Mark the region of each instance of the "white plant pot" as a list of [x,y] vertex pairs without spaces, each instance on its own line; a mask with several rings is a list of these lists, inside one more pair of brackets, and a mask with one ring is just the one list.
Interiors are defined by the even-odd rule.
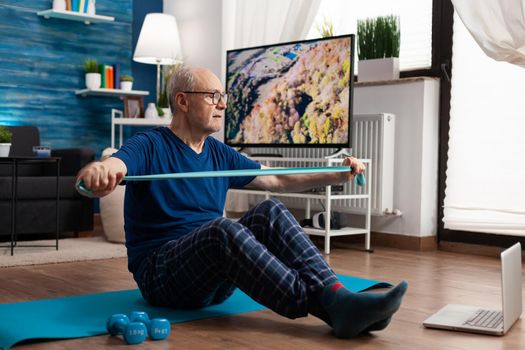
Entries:
[[65,11],[66,9],[66,1],[64,0],[53,0],[52,7],[53,10],[58,11]]
[[7,157],[9,156],[10,146],[11,148],[11,143],[0,143],[0,157]]
[[120,86],[121,90],[129,91],[133,90],[132,89],[133,82],[129,81],[120,81]]
[[99,73],[86,73],[85,78],[86,83],[86,87],[89,89],[96,89],[100,88],[101,84],[101,74]]
[[399,58],[395,57],[389,57],[391,58],[386,58],[367,60],[358,60],[358,82],[382,81],[393,80],[399,79]]

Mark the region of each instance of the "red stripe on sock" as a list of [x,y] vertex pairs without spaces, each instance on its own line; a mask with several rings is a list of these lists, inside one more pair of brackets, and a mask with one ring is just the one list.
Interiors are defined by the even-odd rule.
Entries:
[[344,286],[341,282],[337,282],[333,284],[331,288],[331,291],[334,293],[341,288],[344,288]]

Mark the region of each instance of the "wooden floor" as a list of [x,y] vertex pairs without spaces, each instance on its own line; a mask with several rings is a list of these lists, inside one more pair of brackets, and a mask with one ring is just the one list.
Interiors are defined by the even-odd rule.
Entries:
[[[345,248],[335,247],[328,259],[332,267],[339,273],[388,281],[396,283],[404,279],[409,282],[409,288],[402,307],[386,330],[350,340],[341,340],[332,336],[328,327],[314,317],[290,320],[281,317],[269,311],[263,311],[215,319],[204,320],[172,325],[172,333],[167,341],[149,341],[134,348],[163,349],[294,349],[308,350],[331,349],[486,349],[525,349],[525,335],[523,322],[519,320],[505,337],[499,337],[423,329],[422,321],[446,303],[462,303],[500,308],[500,271],[498,259],[437,251],[431,252],[416,252],[377,247],[373,254]],[[125,258],[98,261],[0,269],[0,302],[14,302],[133,288],[135,284],[127,271]],[[16,349],[131,349],[118,337],[99,336],[87,338],[20,345]]]

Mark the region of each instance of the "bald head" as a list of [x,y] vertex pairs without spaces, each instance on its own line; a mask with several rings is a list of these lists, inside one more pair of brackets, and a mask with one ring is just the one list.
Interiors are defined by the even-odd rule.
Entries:
[[210,70],[206,68],[199,67],[194,67],[189,69],[194,78],[195,83],[194,88],[197,90],[205,89],[206,90],[221,89],[221,83],[218,77]]
[[177,112],[176,99],[176,94],[185,91],[194,91],[219,89],[220,91],[222,85],[218,77],[209,69],[201,67],[194,67],[180,66],[171,77],[168,83],[168,94],[170,106],[173,116]]

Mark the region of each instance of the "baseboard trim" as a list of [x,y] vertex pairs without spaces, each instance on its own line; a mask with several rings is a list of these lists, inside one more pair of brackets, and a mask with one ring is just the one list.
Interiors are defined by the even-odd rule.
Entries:
[[[390,234],[378,232],[371,232],[371,245],[372,249],[376,246],[388,247],[406,250],[423,251],[430,251],[438,249],[437,240],[436,236],[430,236],[422,237],[394,234]],[[352,247],[361,245],[364,246],[364,235],[354,235],[352,236],[339,236],[331,238],[331,244],[335,246],[345,246],[352,245]],[[319,236],[311,236],[312,240],[316,242],[316,243],[323,242],[324,238]]]
[[500,254],[505,248],[494,246],[483,245],[468,243],[456,242],[444,241],[440,241],[438,245],[440,250],[449,252],[465,254],[476,255],[491,257],[495,257],[499,258]]

